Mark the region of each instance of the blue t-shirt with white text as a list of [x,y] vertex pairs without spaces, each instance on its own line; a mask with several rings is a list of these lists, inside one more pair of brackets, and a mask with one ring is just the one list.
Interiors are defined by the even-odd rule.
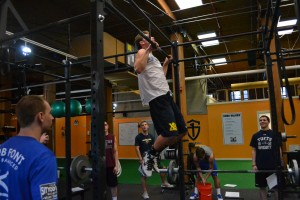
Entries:
[[11,138],[4,143],[0,145],[0,199],[3,200],[47,200],[58,199],[57,192],[57,167],[56,158],[52,151],[50,150],[34,138],[25,136],[16,136]]

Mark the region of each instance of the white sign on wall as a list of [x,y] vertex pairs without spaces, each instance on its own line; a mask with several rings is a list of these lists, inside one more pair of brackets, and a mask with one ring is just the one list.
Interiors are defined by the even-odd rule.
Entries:
[[119,145],[134,145],[135,141],[135,137],[138,133],[138,123],[120,123],[119,126]]
[[244,142],[243,138],[242,121],[242,113],[224,113],[222,114],[222,118],[223,132],[224,144],[243,144]]

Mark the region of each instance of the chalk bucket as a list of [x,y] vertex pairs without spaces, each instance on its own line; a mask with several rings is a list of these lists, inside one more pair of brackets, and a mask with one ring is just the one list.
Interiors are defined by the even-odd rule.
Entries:
[[205,183],[205,186],[203,183],[199,183],[197,186],[197,187],[199,194],[199,200],[212,200],[212,187],[211,183]]

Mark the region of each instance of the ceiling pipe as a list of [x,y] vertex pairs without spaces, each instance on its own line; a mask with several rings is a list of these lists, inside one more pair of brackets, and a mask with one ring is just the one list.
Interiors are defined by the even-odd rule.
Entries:
[[[231,84],[231,89],[236,90],[246,89],[250,89],[266,87],[268,86],[268,84],[267,79],[266,81],[262,81],[250,82],[241,83]],[[296,84],[300,82],[300,77],[297,77],[293,78],[289,78],[288,80],[290,85],[291,84]],[[285,81],[284,79],[282,80],[284,85],[285,85]]]
[[[90,92],[91,92],[91,89],[84,89],[80,90],[75,90],[71,91],[71,94],[79,93]],[[65,95],[65,92],[59,92],[57,93],[55,94],[57,95]]]
[[[250,70],[234,72],[222,73],[217,74],[205,75],[190,77],[185,78],[186,81],[196,80],[201,79],[216,78],[221,77],[225,77],[241,75],[254,74],[261,73],[265,73],[266,70],[264,69],[259,69],[255,70]],[[300,65],[295,65],[293,66],[286,66],[286,70],[300,69]]]

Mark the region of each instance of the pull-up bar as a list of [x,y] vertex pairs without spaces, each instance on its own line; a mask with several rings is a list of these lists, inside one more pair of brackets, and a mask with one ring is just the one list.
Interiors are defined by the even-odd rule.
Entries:
[[160,30],[158,26],[156,26],[156,24],[145,14],[133,0],[129,0],[129,1],[142,15],[146,18],[147,18],[151,25],[153,25],[164,38],[172,45],[172,41],[170,41],[170,39]]
[[160,52],[167,57],[169,57],[169,56],[164,50],[159,47],[156,47],[156,44],[139,29],[136,25],[132,22],[123,14],[115,7],[110,3],[106,2],[106,4],[104,4],[112,10],[116,12],[114,13],[117,13],[119,17],[120,17],[127,23],[136,30],[137,30],[140,35],[151,44],[152,47],[154,47]]

